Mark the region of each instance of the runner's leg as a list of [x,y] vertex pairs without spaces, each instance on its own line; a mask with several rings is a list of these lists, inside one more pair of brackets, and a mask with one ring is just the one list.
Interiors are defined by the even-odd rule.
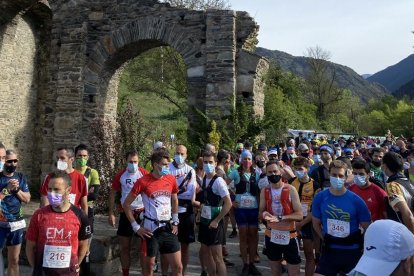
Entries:
[[183,267],[181,263],[181,253],[180,251],[176,251],[178,252],[167,254],[165,254],[161,255],[161,258],[166,260],[170,266],[172,271],[172,275],[175,276],[180,276],[182,275]]
[[19,243],[19,245],[9,246],[7,247],[8,251],[8,264],[7,275],[10,276],[19,276],[19,258],[21,246]]
[[118,235],[120,246],[120,256],[121,266],[123,271],[123,275],[125,276],[129,275],[130,263],[130,249],[131,237],[119,236]]

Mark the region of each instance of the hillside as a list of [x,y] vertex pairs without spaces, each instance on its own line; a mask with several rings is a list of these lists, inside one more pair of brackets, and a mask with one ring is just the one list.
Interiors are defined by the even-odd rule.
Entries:
[[[353,94],[359,96],[365,103],[371,98],[378,98],[388,93],[388,92],[385,88],[378,84],[369,82],[350,68],[345,66],[329,62],[329,69],[331,72],[336,71],[336,83],[338,87],[349,89]],[[309,66],[306,60],[306,57],[296,57],[281,51],[267,49],[258,47],[256,53],[267,58],[272,62],[276,63],[283,69],[291,72],[301,77],[305,78],[309,71]]]
[[407,96],[410,100],[414,100],[414,79],[413,79],[401,87],[393,93],[395,97],[400,98],[404,98],[404,96]]
[[374,82],[380,83],[390,91],[394,92],[402,86],[406,84],[410,81],[414,79],[414,54],[413,54],[402,60],[396,64],[388,67],[381,71],[376,73],[367,79],[368,80]]

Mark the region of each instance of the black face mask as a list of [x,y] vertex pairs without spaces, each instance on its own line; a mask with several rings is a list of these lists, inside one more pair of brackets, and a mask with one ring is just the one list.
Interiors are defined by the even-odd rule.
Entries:
[[281,178],[281,176],[279,175],[269,175],[271,176],[266,176],[268,177],[268,181],[271,183],[275,184],[279,182]]
[[380,167],[381,165],[381,161],[372,161],[372,164],[376,167]]
[[4,166],[4,170],[8,173],[13,173],[15,172],[17,167],[13,165],[6,165],[8,166]]
[[307,158],[309,157],[309,153],[307,152],[303,152],[305,153],[301,153],[301,156]]
[[240,154],[242,153],[242,150],[237,150],[237,153]]
[[263,168],[265,165],[265,161],[260,161],[262,160],[258,161],[257,160],[256,164],[258,168]]

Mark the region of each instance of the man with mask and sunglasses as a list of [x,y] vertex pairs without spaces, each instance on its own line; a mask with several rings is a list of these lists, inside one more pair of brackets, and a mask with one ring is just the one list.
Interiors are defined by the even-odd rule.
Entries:
[[[22,215],[22,202],[27,203],[29,202],[31,196],[28,188],[28,184],[25,176],[21,173],[16,171],[18,162],[17,155],[13,150],[7,150],[6,153],[5,162],[3,170],[0,174],[0,245],[1,251],[6,245],[8,250],[8,268],[7,275],[19,275],[19,257],[23,236],[24,229],[26,225]],[[3,270],[3,265],[1,264],[0,270]]]
[[330,181],[330,187],[318,193],[315,197],[312,204],[312,221],[313,227],[316,233],[322,240],[324,244],[318,264],[314,275],[336,275],[339,273],[348,273],[354,268],[362,254],[363,238],[360,228],[366,229],[371,221],[371,217],[367,206],[363,200],[354,193],[345,188],[345,180],[347,176],[348,167],[343,161],[335,160],[329,165]]
[[[56,158],[57,162],[56,164],[57,170],[64,171],[70,176],[71,180],[71,192],[69,196],[70,203],[83,210],[86,215],[88,214],[88,210],[87,197],[88,193],[85,178],[80,172],[76,171],[73,167],[73,163],[75,160],[75,156],[74,152],[72,148],[67,148],[63,147],[56,150]],[[41,202],[40,206],[43,207],[49,205],[48,194],[48,185],[50,178],[50,174],[45,177],[45,178],[41,186],[40,192],[41,194]]]
[[[146,246],[146,254],[144,271],[143,275],[153,275],[153,268],[155,264],[155,259],[158,253],[165,256],[170,266],[174,276],[182,275],[182,270],[180,244],[177,237],[179,220],[178,215],[178,199],[177,194],[179,190],[177,186],[175,177],[170,174],[169,165],[169,156],[167,150],[161,149],[153,152],[151,159],[151,163],[153,168],[152,172],[137,180],[132,189],[124,201],[123,208],[126,215],[131,224],[133,231],[139,235],[145,242]],[[141,195],[144,206],[144,220],[140,226],[136,221],[130,207],[139,194]]]
[[86,254],[88,249],[88,240],[91,235],[91,228],[86,214],[81,210],[70,203],[71,185],[71,177],[64,171],[57,171],[50,174],[47,189],[47,196],[49,205],[35,211],[31,219],[26,236],[26,253],[28,261],[33,269],[33,275],[78,275],[79,271],[79,265]]

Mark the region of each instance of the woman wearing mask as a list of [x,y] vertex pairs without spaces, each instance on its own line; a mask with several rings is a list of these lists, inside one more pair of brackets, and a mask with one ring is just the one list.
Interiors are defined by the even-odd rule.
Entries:
[[252,153],[246,150],[241,153],[241,165],[237,171],[233,171],[230,175],[230,178],[234,181],[236,189],[236,198],[233,204],[237,225],[239,230],[240,252],[244,264],[241,276],[242,275],[261,275],[261,274],[254,265],[254,257],[256,256],[258,244],[258,202],[260,191],[257,184],[260,176],[255,171],[252,165]]

